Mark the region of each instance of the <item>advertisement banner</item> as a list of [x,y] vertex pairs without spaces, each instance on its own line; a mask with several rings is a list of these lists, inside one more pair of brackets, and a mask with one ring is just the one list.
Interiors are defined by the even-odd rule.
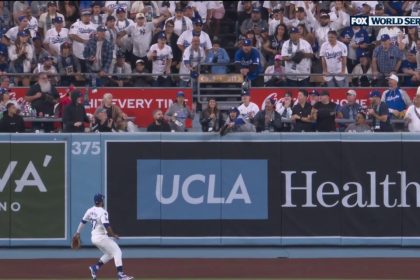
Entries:
[[0,190],[0,238],[23,239],[27,240],[38,239],[66,239],[66,224],[67,220],[66,211],[66,143],[39,143],[35,142],[25,143],[12,142],[10,143],[0,143]]
[[[185,99],[187,106],[191,107],[192,94],[192,90],[187,88],[183,89],[177,88],[166,88],[160,89],[148,88],[98,88],[96,93],[89,93],[90,108],[86,109],[88,113],[94,113],[96,109],[101,104],[102,98],[105,93],[111,93],[113,96],[113,103],[121,108],[126,115],[134,118],[133,122],[140,127],[146,127],[153,122],[153,110],[160,109],[165,113],[174,101],[176,96],[176,91],[183,90],[185,93]],[[26,94],[28,88],[16,88],[12,90],[16,93],[16,99],[23,98]],[[65,92],[66,88],[57,88],[62,96]],[[186,127],[191,127],[191,121],[187,121]],[[80,88],[83,94],[86,89]]]
[[[415,219],[420,213],[420,174],[416,170],[417,154],[409,152],[400,141],[321,141],[305,142],[284,140],[257,142],[246,141],[226,142],[184,142],[180,141],[164,142],[107,142],[107,167],[106,174],[108,207],[119,230],[127,237],[155,236],[160,237],[186,236],[195,237],[261,237],[296,238],[305,237],[328,238],[368,238],[373,237],[402,238],[406,236],[420,236],[420,223]],[[412,227],[409,222],[416,220]],[[119,164],[123,158],[125,165]]]

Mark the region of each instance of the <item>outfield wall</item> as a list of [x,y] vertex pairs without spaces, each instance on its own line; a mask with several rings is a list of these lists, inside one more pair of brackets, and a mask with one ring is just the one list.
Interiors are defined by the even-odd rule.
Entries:
[[[214,134],[190,133],[140,133],[136,134],[0,134],[0,246],[67,246],[85,210],[92,205],[93,194],[104,192],[112,226],[122,236],[121,245],[309,245],[328,245],[347,246],[351,245],[404,246],[420,245],[420,175],[418,162],[420,157],[420,134],[403,133],[377,134],[304,133],[300,134],[229,134],[224,137]],[[83,240],[88,240],[90,228],[83,231]]]

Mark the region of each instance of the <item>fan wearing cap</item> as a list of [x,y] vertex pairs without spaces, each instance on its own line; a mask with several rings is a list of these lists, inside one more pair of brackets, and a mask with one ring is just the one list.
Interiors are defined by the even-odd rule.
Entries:
[[192,42],[192,38],[198,36],[200,40],[200,46],[206,50],[207,51],[211,49],[212,47],[212,43],[208,34],[202,30],[203,28],[203,22],[200,18],[196,18],[193,22],[193,29],[192,31],[188,30],[184,31],[179,37],[177,43],[178,46],[181,51],[184,51]]
[[370,42],[369,34],[365,29],[359,26],[353,26],[347,27],[341,32],[339,39],[342,42],[347,45],[348,49],[348,62],[347,60],[348,71],[352,73],[353,69],[358,62],[361,55],[364,51],[368,51],[368,45]]
[[312,108],[311,115],[311,119],[316,121],[316,131],[321,132],[336,132],[336,126],[335,121],[338,105],[331,101],[329,92],[327,90],[323,90],[320,94],[320,101],[315,104]]
[[169,21],[173,21],[174,25],[173,29],[174,33],[178,35],[179,36],[184,32],[188,30],[191,31],[193,30],[193,24],[190,18],[187,17],[183,15],[183,9],[180,7],[176,7],[175,10],[175,16],[166,19],[165,24],[165,30],[166,28],[166,23]]
[[65,24],[65,18],[63,14],[57,12],[57,6],[56,1],[49,1],[47,5],[47,12],[44,13],[40,15],[39,20],[39,31],[41,35],[45,35],[46,32],[53,27],[53,20],[57,18],[58,17],[62,18],[63,27]]
[[414,97],[413,104],[407,110],[404,119],[406,124],[408,124],[408,131],[411,132],[420,132],[420,85],[417,90],[416,96]]
[[44,46],[46,50],[49,50],[50,54],[57,57],[60,53],[60,45],[69,40],[68,35],[69,31],[68,29],[63,27],[63,19],[60,17],[56,17],[58,18],[53,19],[54,27],[50,29],[46,32],[44,42]]
[[406,55],[406,59],[402,61],[401,68],[401,72],[405,74],[410,75],[405,77],[404,78],[403,86],[411,87],[415,87],[420,85],[420,71],[417,70],[418,68],[416,56],[417,51],[415,50],[417,49],[412,49],[408,51]]
[[[328,31],[328,41],[323,44],[320,49],[320,56],[322,60],[322,64],[324,79],[327,83],[328,87],[344,87],[348,86],[347,77],[345,76],[347,73],[347,46],[343,43],[337,40],[337,31]],[[337,75],[330,75],[332,74],[339,74]]]
[[[288,86],[309,86],[309,76],[311,72],[311,59],[313,55],[313,51],[311,46],[306,40],[302,39],[298,28],[292,27],[290,31],[290,39],[284,42],[281,52],[282,59],[285,61],[285,70],[287,81]],[[290,73],[294,75],[286,75]],[[301,75],[295,75],[297,74],[303,74]]]
[[[126,62],[126,58],[124,54],[122,52],[118,51],[116,56],[117,58],[115,63],[112,68],[111,73],[114,75],[110,78],[114,84],[119,87],[123,87],[130,83],[130,76],[127,75],[132,73],[132,69],[129,63]],[[121,74],[125,74],[126,76],[120,75]]]
[[170,87],[172,84],[171,78],[168,76],[171,72],[171,68],[173,56],[172,48],[168,44],[167,46],[166,41],[167,43],[166,34],[162,31],[158,37],[158,42],[152,45],[148,53],[147,58],[152,61],[152,73],[157,75],[153,77],[154,80],[153,85],[157,87]]
[[[224,48],[221,47],[221,43],[217,38],[213,40],[213,46],[211,50],[207,53],[206,59],[206,63],[223,64],[228,63],[230,62],[230,58],[227,52]],[[210,67],[212,75],[213,74],[226,74],[227,70],[226,66],[221,66],[215,65]]]
[[264,101],[264,109],[258,112],[255,117],[253,121],[257,132],[262,132],[266,131],[273,132],[278,132],[282,131],[282,116],[275,110],[276,100],[273,98],[269,98]]
[[2,116],[0,119],[0,132],[6,133],[10,133],[25,132],[25,129],[23,117],[19,115],[18,110],[18,108],[15,103],[9,101],[6,106],[6,111],[0,113]]
[[[144,36],[147,32],[147,36],[152,36],[148,33],[150,32],[150,27],[146,27],[145,15],[142,12],[142,16],[140,16],[140,13],[136,15],[135,22],[127,17],[126,9],[122,7],[118,7],[115,11],[116,15],[116,21],[115,26],[117,33],[117,44],[121,51],[127,55],[127,56],[133,53],[134,43],[132,38],[130,37],[134,31],[133,28],[129,34],[128,30],[133,26],[143,26],[135,28],[138,32],[137,37],[141,35],[147,41],[147,37]],[[136,53],[138,54],[139,50],[137,45]],[[145,53],[142,57],[145,59]],[[136,57],[131,60],[136,60]]]
[[276,34],[276,30],[279,24],[281,24],[281,23],[287,26],[290,25],[291,25],[290,22],[291,20],[284,16],[284,7],[280,8],[282,9],[276,8],[272,11],[272,15],[269,19],[268,21],[269,29],[269,35],[271,36]]
[[27,18],[28,17],[21,15],[23,16],[19,16],[18,21],[18,25],[9,29],[3,36],[2,39],[2,44],[4,44],[6,46],[11,46],[9,45],[15,42],[15,41],[18,37],[18,33],[20,32],[24,32],[28,28],[29,22]]
[[241,34],[245,36],[247,31],[251,29],[252,30],[254,30],[255,34],[258,35],[260,34],[262,29],[268,30],[269,28],[267,21],[261,18],[261,9],[259,8],[254,8],[251,13],[251,17],[247,19],[242,23],[240,28]]
[[138,2],[136,1],[105,1],[105,3],[104,7],[106,11],[107,14],[110,15],[116,16],[117,12],[118,9],[121,8],[126,12],[129,10],[132,3],[130,2]]
[[133,87],[150,87],[153,81],[154,81],[152,77],[150,76],[144,76],[140,74],[149,73],[147,69],[145,67],[145,61],[141,59],[136,60],[136,65],[133,74],[137,74],[131,77],[131,83]]
[[53,85],[57,85],[58,82],[60,77],[58,76],[57,75],[58,72],[56,68],[53,64],[53,62],[54,58],[51,56],[47,56],[43,58],[41,62],[43,64],[38,64],[38,67],[35,68],[33,72],[35,74],[42,73],[42,72],[46,73],[51,76],[50,80]]
[[189,86],[191,79],[197,79],[199,74],[197,67],[199,63],[203,63],[205,60],[205,55],[206,57],[205,51],[200,45],[200,39],[198,36],[194,36],[192,39],[191,45],[186,48],[184,52],[179,72],[179,74],[185,74],[180,77],[180,86]]
[[253,81],[253,85],[257,86],[261,86],[263,83],[263,78],[258,76],[263,70],[261,63],[260,53],[257,49],[252,47],[252,43],[250,39],[244,39],[241,48],[237,50],[235,54],[234,61],[236,67],[236,71],[243,75],[246,80]]
[[[339,118],[345,119],[351,121],[352,121],[356,120],[356,116],[357,114],[362,108],[360,104],[356,102],[357,94],[355,90],[351,89],[349,89],[346,94],[346,103],[342,106],[339,109],[338,114]],[[339,130],[343,131],[345,130],[347,125],[343,124],[339,124]]]
[[411,100],[406,91],[398,87],[399,78],[396,74],[392,74],[388,77],[387,77],[389,88],[383,92],[382,97],[382,101],[384,101],[388,107],[392,118],[402,119],[404,117],[406,109],[412,104]]
[[381,45],[376,47],[373,52],[372,65],[372,69],[373,79],[377,81],[378,86],[386,86],[386,82],[385,77],[392,72],[398,73],[402,62],[403,53],[399,48],[391,43],[390,36],[387,34],[383,34],[381,37]]
[[286,85],[286,81],[284,69],[282,65],[281,66],[282,57],[280,54],[276,54],[274,58],[274,65],[268,66],[265,71],[264,82],[265,86],[269,87],[284,86]]
[[8,48],[8,53],[10,61],[11,61],[9,69],[11,73],[31,73],[31,62],[34,56],[33,46],[29,42],[29,31],[20,31],[16,40],[14,44],[10,45]]
[[165,113],[165,119],[168,121],[172,131],[179,132],[186,132],[187,130],[185,122],[189,119],[193,120],[196,112],[196,105],[194,102],[191,106],[191,109],[188,107],[185,101],[185,93],[182,91],[178,91],[176,94],[176,100],[169,108]]
[[113,56],[113,48],[114,48],[108,40],[106,40],[105,35],[106,28],[103,26],[99,26],[97,29],[96,35],[88,41],[85,48],[83,52],[84,58],[88,61],[87,66],[88,73],[99,73],[99,75],[103,80],[106,74],[110,72],[110,67],[112,62]]
[[242,103],[238,108],[240,114],[243,118],[252,122],[255,116],[260,110],[258,106],[258,105],[251,101],[250,91],[248,90],[243,90],[241,95],[241,99]]
[[284,23],[291,27],[296,27],[300,24],[304,24],[308,30],[311,30],[311,24],[308,20],[306,16],[305,7],[301,6],[300,7],[296,7],[294,10],[295,14],[295,17],[289,20],[287,24],[285,20]]
[[392,127],[390,123],[389,110],[387,104],[381,100],[381,93],[376,90],[372,90],[369,95],[370,102],[370,106],[368,110],[368,115],[370,120],[372,120],[372,127],[375,132],[391,132],[393,131]]
[[379,45],[383,42],[383,35],[388,35],[389,37],[389,39],[393,45],[397,45],[399,35],[403,35],[402,31],[399,27],[393,26],[388,26],[380,29],[376,37],[376,44]]
[[[57,67],[60,74],[62,74],[60,78],[60,86],[68,86],[71,84],[77,84],[84,79],[80,76],[81,71],[81,67],[79,61],[72,53],[72,45],[68,42],[64,42],[60,47],[60,54],[57,60]],[[76,74],[77,73],[80,75],[73,76],[68,76],[63,74]]]
[[82,69],[82,72],[87,73],[87,65],[91,62],[87,62],[83,54],[86,45],[90,38],[92,34],[96,32],[97,26],[90,21],[90,17],[91,13],[90,10],[81,10],[81,20],[78,21],[71,25],[69,32],[69,37],[72,41],[72,51],[74,55],[78,58]]
[[238,108],[234,107],[231,107],[228,112],[228,116],[223,126],[220,131],[220,135],[223,136],[230,132],[254,132],[256,131],[255,127],[249,120],[245,120],[240,114]]
[[75,89],[70,94],[71,99],[71,103],[64,108],[63,121],[63,132],[70,133],[85,132],[84,123],[89,123],[90,121],[85,111],[83,103],[83,95],[79,90]]
[[371,86],[372,80],[371,76],[372,72],[371,63],[371,57],[370,53],[366,51],[361,54],[359,60],[360,63],[356,65],[353,69],[352,74],[352,85],[354,86],[358,86],[367,87]]

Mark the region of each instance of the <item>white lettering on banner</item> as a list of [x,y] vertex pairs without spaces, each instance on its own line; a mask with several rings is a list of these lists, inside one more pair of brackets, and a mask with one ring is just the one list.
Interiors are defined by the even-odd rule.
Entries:
[[[252,203],[244,180],[242,174],[239,174],[233,185],[227,198],[219,197],[215,197],[216,183],[216,174],[210,174],[208,178],[207,199],[207,204],[232,204],[234,200],[241,200],[246,204],[250,204]],[[172,194],[168,197],[163,197],[163,189],[164,177],[162,174],[158,174],[156,180],[156,187],[155,191],[156,199],[162,204],[168,205],[174,203],[178,197],[180,186],[180,175],[174,175],[172,183]],[[198,182],[206,184],[206,176],[202,174],[194,174],[187,177],[182,184],[181,189],[181,193],[184,201],[191,205],[204,204],[204,194],[200,196],[196,197],[191,196],[190,191],[190,187],[193,182]]]
[[[399,183],[390,180],[390,174],[386,174],[383,180],[378,182],[377,176],[376,172],[372,171],[366,172],[369,177],[370,188],[364,188],[359,182],[345,182],[341,188],[336,183],[328,181],[322,183],[318,186],[313,186],[313,176],[318,173],[315,171],[301,171],[306,181],[306,186],[293,186],[292,180],[297,171],[282,171],[281,173],[285,175],[285,201],[282,207],[294,208],[299,207],[307,208],[314,207],[320,207],[329,208],[337,206],[339,203],[346,208],[379,208],[377,207],[394,208],[398,207],[405,208],[412,207],[407,201],[407,193],[408,189],[412,189],[416,191],[416,207],[420,207],[420,184],[417,182],[407,182],[407,175],[405,171],[398,171],[400,179]],[[306,195],[306,204],[298,204],[293,202],[293,194],[299,191],[304,191]],[[377,193],[382,190],[382,199],[383,205],[378,205]],[[400,203],[397,197],[392,197],[398,190],[398,186],[400,191]],[[314,189],[316,193],[316,198],[315,205],[313,199]],[[340,194],[343,196],[340,200]],[[362,190],[365,189],[365,194]],[[341,190],[345,193],[340,193]],[[328,186],[328,192],[326,189]]]
[[21,207],[20,203],[16,202],[8,203],[10,202],[5,201],[4,202],[0,202],[0,212],[5,212],[9,211],[9,209],[13,212],[18,212],[20,211]]
[[[32,161],[29,162],[24,171],[20,179],[15,181],[16,187],[14,192],[22,192],[24,188],[30,186],[37,187],[40,192],[48,192],[39,174]],[[0,179],[0,192],[3,192],[13,173],[18,163],[17,161],[11,161],[8,165]],[[47,165],[51,159],[51,156],[47,155],[45,157],[49,159]]]
[[[159,108],[166,109],[170,107],[173,103],[173,99],[134,99],[126,98],[124,99],[113,99],[112,103],[123,109],[146,109]],[[90,107],[95,108],[99,107],[101,105],[102,99],[90,99]],[[188,102],[188,99],[185,99],[186,102]]]

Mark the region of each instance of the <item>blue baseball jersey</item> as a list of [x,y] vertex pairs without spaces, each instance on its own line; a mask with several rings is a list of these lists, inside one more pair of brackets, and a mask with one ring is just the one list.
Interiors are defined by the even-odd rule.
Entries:
[[261,65],[259,52],[254,48],[252,48],[250,52],[251,53],[246,53],[241,49],[238,50],[235,54],[235,63],[239,63],[241,66],[241,68],[251,68],[252,65],[256,65],[255,69],[254,70],[249,72],[248,74],[248,78],[249,80],[253,80],[257,78],[258,76],[262,71],[262,65]]

